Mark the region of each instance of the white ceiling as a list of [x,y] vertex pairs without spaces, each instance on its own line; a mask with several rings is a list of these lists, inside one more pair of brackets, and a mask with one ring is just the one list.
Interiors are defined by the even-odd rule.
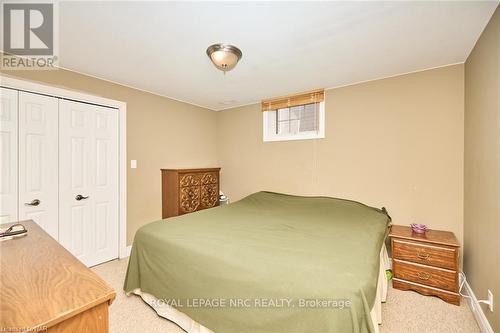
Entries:
[[[321,87],[328,88],[456,63],[464,62],[499,2],[460,1],[434,2],[407,2],[60,2],[60,66],[215,110],[258,102],[262,99]],[[224,75],[213,66],[205,53],[207,46],[217,42],[231,43],[243,50],[243,58],[234,70]]]

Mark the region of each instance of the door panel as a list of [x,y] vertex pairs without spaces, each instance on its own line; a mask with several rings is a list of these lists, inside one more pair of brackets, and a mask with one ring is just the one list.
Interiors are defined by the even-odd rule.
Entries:
[[0,223],[14,222],[18,220],[18,147],[17,143],[18,133],[18,91],[4,88],[0,88]]
[[119,198],[118,139],[118,110],[104,107],[95,107],[95,138],[94,144],[96,148],[95,157],[92,161],[95,172],[95,177],[94,194],[96,199],[95,204],[95,216],[96,224],[94,235],[96,242],[96,261],[101,262],[116,258],[118,257],[119,247],[118,243],[119,231],[118,198]]
[[75,206],[71,207],[71,221],[70,219],[71,227],[71,238],[72,242],[71,247],[72,253],[77,257],[83,257],[85,254],[84,237],[80,237],[85,233],[85,225],[88,225],[89,219],[89,208],[83,205],[79,206]]
[[[118,111],[114,109],[65,100],[60,101],[60,181],[59,185],[60,193],[60,243],[89,267],[118,257],[118,124]],[[79,195],[89,198],[75,199]]]
[[[54,238],[58,239],[58,136],[58,99],[53,97],[19,91],[19,220],[32,219],[37,223]],[[40,201],[37,205],[34,200]]]

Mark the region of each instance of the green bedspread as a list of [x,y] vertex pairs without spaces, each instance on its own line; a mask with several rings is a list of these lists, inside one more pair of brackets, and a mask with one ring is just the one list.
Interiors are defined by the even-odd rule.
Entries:
[[386,235],[390,218],[382,211],[353,201],[323,197],[300,197],[267,192],[258,192],[232,204],[151,223],[139,229],[135,236],[124,286],[126,293],[138,288],[173,306],[196,321],[217,333],[286,333],[301,332],[324,333],[373,332],[373,327],[370,318],[370,311],[374,303],[379,269],[379,254]]

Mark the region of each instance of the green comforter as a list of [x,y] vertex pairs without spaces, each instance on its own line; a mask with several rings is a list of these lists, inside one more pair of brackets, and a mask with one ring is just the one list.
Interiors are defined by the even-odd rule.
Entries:
[[353,201],[323,197],[303,197],[264,192],[258,192],[232,204],[151,223],[139,229],[135,236],[124,286],[126,293],[139,288],[184,312],[196,321],[217,333],[281,333],[302,332],[322,333],[373,332],[373,327],[370,318],[370,311],[374,303],[379,269],[379,254],[386,235],[390,218],[382,211]]

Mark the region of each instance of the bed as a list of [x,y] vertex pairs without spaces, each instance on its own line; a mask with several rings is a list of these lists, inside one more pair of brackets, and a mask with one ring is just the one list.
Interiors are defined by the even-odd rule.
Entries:
[[188,332],[245,333],[362,332],[377,332],[380,320],[380,302],[384,297],[386,286],[383,260],[386,256],[384,244],[390,219],[386,211],[367,206],[354,201],[324,197],[301,197],[268,192],[258,192],[232,204],[151,223],[139,229],[135,236],[124,286],[125,293],[139,295],[161,315],[175,322]]

